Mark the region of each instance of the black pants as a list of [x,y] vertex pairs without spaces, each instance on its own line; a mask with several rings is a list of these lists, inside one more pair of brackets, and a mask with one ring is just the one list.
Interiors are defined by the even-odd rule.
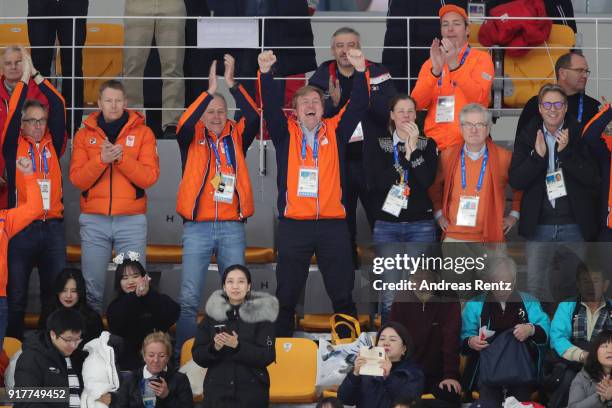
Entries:
[[334,312],[347,314],[357,317],[356,308],[352,298],[352,291],[354,284],[354,273],[351,257],[351,251],[349,235],[345,220],[303,220],[281,219],[278,228],[278,261],[276,271],[277,286],[276,295],[279,301],[280,309],[278,318],[276,322],[276,337],[291,337],[294,329],[295,308],[306,283],[311,258],[314,252],[316,256],[319,268],[322,274],[326,290],[332,302]]
[[[75,36],[74,41],[74,74],[72,70],[73,19],[28,19],[28,32],[30,45],[34,47],[50,47],[32,49],[31,53],[34,66],[47,78],[50,74],[56,36],[59,41],[62,73],[62,94],[68,107],[73,107],[72,92],[72,76],[83,77],[82,47],[86,39],[86,19],[77,19],[74,29]],[[28,17],[51,16],[87,16],[89,0],[28,0]],[[74,79],[74,107],[83,108],[84,91],[82,79]],[[75,109],[74,114],[74,126],[72,126],[72,118],[69,110],[67,114],[67,125],[68,133],[72,135],[72,129],[76,130],[80,127],[83,113],[83,109]]]
[[357,201],[360,200],[365,211],[371,231],[374,225],[376,209],[371,194],[367,189],[365,173],[362,160],[347,161],[347,178],[345,195],[346,203],[347,216],[346,220],[348,224],[352,249],[352,257],[354,268],[358,268],[358,263],[356,239],[357,233]]

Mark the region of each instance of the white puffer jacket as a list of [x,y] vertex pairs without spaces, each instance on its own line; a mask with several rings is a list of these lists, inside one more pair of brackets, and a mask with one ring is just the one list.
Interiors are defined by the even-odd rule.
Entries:
[[84,347],[84,351],[90,353],[83,363],[82,374],[84,386],[81,398],[81,408],[106,408],[107,405],[96,400],[106,393],[111,392],[116,392],[119,388],[119,379],[115,364],[115,353],[113,348],[107,344],[110,336],[110,332],[104,331],[99,338],[91,340]]

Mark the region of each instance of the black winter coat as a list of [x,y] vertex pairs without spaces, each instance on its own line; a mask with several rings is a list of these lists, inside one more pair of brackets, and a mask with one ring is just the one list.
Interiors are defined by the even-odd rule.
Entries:
[[123,337],[124,343],[123,353],[118,360],[119,369],[124,370],[132,370],[144,364],[140,352],[144,338],[154,331],[161,331],[166,332],[178,319],[180,307],[172,298],[151,288],[145,296],[139,297],[132,293],[127,294],[123,292],[115,299],[110,304],[107,311],[110,333]]
[[[53,344],[47,332],[40,331],[27,339],[23,345],[23,352],[17,361],[15,372],[15,387],[68,387],[68,373],[65,358]],[[73,370],[77,373],[82,391],[83,385],[83,380],[81,376],[82,366],[86,353],[78,348],[70,357]],[[67,403],[63,402],[54,404],[50,403],[18,403],[13,406],[16,408],[37,408],[66,407]]]
[[[193,407],[193,396],[189,381],[186,375],[175,370],[169,370],[160,374],[164,379],[168,385],[169,393],[165,399],[157,398],[155,408],[189,408]],[[144,408],[142,397],[143,368],[142,367],[132,371],[130,376],[123,383],[118,393],[118,402],[112,404],[113,408]]]
[[[558,155],[559,166],[563,171],[567,194],[572,214],[581,231],[585,241],[594,240],[598,231],[597,201],[600,178],[596,160],[592,155],[588,147],[581,138],[580,125],[570,114],[566,114],[563,127],[569,129],[569,144]],[[519,226],[519,234],[528,239],[533,236],[537,227],[544,200],[548,200],[545,182],[548,165],[548,153],[542,158],[535,151],[535,143],[537,131],[543,127],[543,119],[539,116],[532,119],[529,125],[516,137],[509,175],[509,183],[513,188],[524,192],[521,203]]]
[[[217,290],[210,297],[206,305],[206,317],[198,328],[192,352],[194,362],[199,365],[208,369],[204,382],[204,408],[213,407],[216,401],[225,396],[236,396],[243,406],[251,408],[268,407],[270,382],[267,366],[275,361],[275,343],[274,322],[278,315],[278,302],[276,298],[263,292],[251,292],[250,296],[238,309],[230,304],[222,290]],[[236,350],[225,346],[218,352],[214,347],[215,325],[225,324],[228,332],[236,331],[239,344]]]

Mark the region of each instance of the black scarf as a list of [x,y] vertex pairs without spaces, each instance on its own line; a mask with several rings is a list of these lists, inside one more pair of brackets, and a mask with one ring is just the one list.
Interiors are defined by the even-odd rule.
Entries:
[[124,111],[123,115],[118,119],[114,121],[107,123],[104,119],[103,115],[101,114],[98,116],[97,121],[98,126],[102,129],[105,134],[110,142],[114,144],[116,141],[121,131],[128,121],[129,115],[127,111]]

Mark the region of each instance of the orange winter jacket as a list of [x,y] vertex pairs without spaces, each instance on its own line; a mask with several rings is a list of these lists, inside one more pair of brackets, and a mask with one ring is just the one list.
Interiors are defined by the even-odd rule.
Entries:
[[39,217],[43,210],[42,196],[36,178],[36,174],[22,176],[26,191],[26,200],[17,207],[9,210],[0,210],[0,297],[6,297],[6,292],[8,273],[7,265],[8,245],[10,239]]
[[120,132],[115,143],[123,145],[123,155],[121,160],[111,163],[103,163],[101,159],[102,144],[107,138],[103,131],[97,124],[97,119],[101,112],[90,115],[84,123],[84,128],[80,129],[74,137],[70,173],[70,180],[81,192],[80,204],[82,213],[106,215],[134,215],[146,213],[147,203],[145,190],[155,184],[159,176],[159,162],[155,137],[151,129],[146,126],[142,115],[134,111],[128,111],[129,116],[126,124]]
[[[253,194],[248,169],[245,159],[245,152],[259,129],[259,114],[253,101],[242,86],[236,86],[230,90],[235,97],[236,103],[244,115],[238,123],[228,120],[218,139],[213,132],[209,132],[199,119],[213,98],[207,92],[202,93],[183,114],[180,119],[177,134],[183,166],[183,173],[178,192],[176,210],[185,219],[191,221],[241,221],[254,214]],[[214,200],[215,189],[210,182],[217,173],[217,158],[210,144],[214,144],[219,155],[220,171],[227,174],[236,176],[234,194],[231,204]]]
[[49,108],[48,116],[44,135],[38,143],[30,137],[24,135],[21,129],[22,111],[29,89],[33,82],[28,83],[20,82],[16,85],[9,102],[7,118],[1,138],[2,151],[6,164],[7,179],[9,195],[8,200],[8,207],[13,208],[26,200],[26,188],[23,176],[16,168],[16,158],[25,157],[31,160],[36,177],[43,186],[50,183],[50,190],[46,209],[38,218],[42,219],[63,218],[62,185],[62,173],[60,162],[66,136],[64,99],[48,81],[44,80],[38,87],[47,97]]
[[[450,72],[446,64],[440,77],[435,77],[432,73],[432,64],[430,58],[425,62],[420,71],[416,85],[411,95],[417,101],[417,110],[428,110],[424,126],[424,133],[436,141],[438,149],[443,150],[450,146],[463,143],[459,120],[459,113],[465,104],[476,103],[489,107],[490,95],[494,74],[494,67],[490,55],[486,52],[472,48],[466,44],[460,52],[458,57],[463,63],[456,69]],[[439,96],[450,96],[455,95],[454,122],[436,123],[436,109]],[[462,59],[467,52],[466,60]]]

